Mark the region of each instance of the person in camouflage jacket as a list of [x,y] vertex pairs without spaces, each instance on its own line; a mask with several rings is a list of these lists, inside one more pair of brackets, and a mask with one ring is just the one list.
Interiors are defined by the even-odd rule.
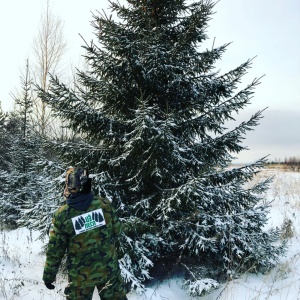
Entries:
[[121,224],[109,200],[97,196],[93,196],[91,192],[91,181],[88,177],[88,171],[82,168],[69,168],[66,175],[66,186],[64,193],[67,203],[56,211],[53,217],[43,276],[43,280],[48,289],[52,289],[56,288],[53,284],[61,262],[65,254],[67,255],[67,266],[69,283],[65,290],[65,295],[68,300],[87,300],[91,299],[96,286],[101,300],[127,300],[125,288],[120,272],[115,244],[116,241],[121,232]]

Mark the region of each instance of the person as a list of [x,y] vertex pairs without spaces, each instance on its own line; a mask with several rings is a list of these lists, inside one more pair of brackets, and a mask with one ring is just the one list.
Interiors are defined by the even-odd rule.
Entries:
[[91,191],[91,181],[87,170],[81,167],[71,168],[66,171],[66,183],[64,191],[64,195],[66,199],[66,204],[61,207],[55,212],[53,217],[49,235],[49,241],[46,253],[46,260],[43,275],[43,281],[48,289],[55,289],[54,283],[61,262],[65,254],[67,255],[68,284],[64,291],[65,295],[68,300],[91,300],[96,286],[101,300],[127,300],[125,287],[121,274],[118,262],[117,252],[115,244],[121,232],[121,224],[111,203],[108,199],[103,198],[93,195]]

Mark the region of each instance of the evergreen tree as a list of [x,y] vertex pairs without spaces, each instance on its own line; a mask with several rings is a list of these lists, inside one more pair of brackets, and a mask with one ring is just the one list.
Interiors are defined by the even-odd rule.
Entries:
[[[57,170],[56,166],[53,162],[46,158],[42,138],[34,131],[32,119],[32,109],[33,103],[31,97],[31,81],[29,71],[29,66],[27,60],[25,76],[21,78],[21,91],[19,96],[13,96],[15,104],[15,110],[7,116],[3,126],[1,128],[3,132],[3,143],[0,144],[5,146],[2,152],[5,157],[5,164],[2,163],[0,174],[1,183],[0,194],[1,219],[5,224],[17,226],[25,226],[31,229],[37,229],[41,231],[41,236],[45,236],[51,219],[51,215],[58,205],[57,201],[56,184],[61,180],[57,175]],[[59,174],[63,173],[60,168]]]
[[7,170],[8,166],[8,157],[7,148],[8,140],[6,136],[6,126],[8,117],[8,113],[3,112],[1,105],[0,106],[0,169],[3,170]]
[[61,163],[53,151],[49,151],[45,146],[45,140],[52,137],[46,138],[38,133],[39,129],[36,129],[32,114],[34,103],[30,95],[32,92],[32,83],[29,72],[29,65],[27,61],[25,78],[21,78],[22,90],[21,96],[14,98],[17,112],[20,122],[19,134],[21,138],[17,144],[18,149],[16,152],[21,155],[21,159],[16,166],[17,176],[15,176],[18,186],[17,190],[19,194],[17,206],[19,217],[17,223],[20,226],[24,226],[30,229],[34,229],[40,231],[40,239],[48,235],[49,227],[53,213],[60,204],[60,200],[62,177],[63,171],[61,167]]
[[5,160],[1,167],[1,176],[0,174],[1,181],[0,198],[1,218],[4,223],[8,225],[16,225],[20,216],[19,205],[24,199],[25,195],[23,189],[27,182],[27,177],[26,172],[23,171],[25,161],[29,158],[24,154],[24,143],[21,132],[21,123],[20,119],[16,113],[13,112],[8,115],[8,117],[4,132],[5,134],[5,146],[4,150]]
[[86,45],[86,58],[90,66],[90,72],[79,72],[76,89],[70,89],[57,78],[52,77],[49,91],[40,90],[41,98],[52,106],[58,116],[69,122],[71,128],[83,137],[85,142],[64,144],[59,149],[74,163],[83,162],[94,174],[97,192],[103,193],[113,201],[124,224],[125,233],[120,246],[125,255],[120,261],[124,278],[131,283],[132,288],[142,288],[142,282],[158,271],[176,266],[183,266],[191,276],[186,282],[191,294],[196,295],[213,286],[224,276],[233,277],[236,273],[252,268],[256,269],[273,267],[284,248],[276,244],[279,234],[276,230],[264,231],[269,205],[263,201],[263,192],[267,189],[269,180],[262,182],[249,189],[243,188],[264,165],[264,158],[250,165],[232,169],[228,168],[235,154],[243,150],[242,140],[247,131],[257,125],[261,115],[261,111],[232,130],[226,129],[226,122],[233,119],[232,115],[249,105],[254,89],[260,82],[256,79],[245,88],[239,89],[240,80],[251,66],[251,59],[224,74],[214,71],[215,62],[221,59],[227,45],[210,50],[201,49],[201,44],[207,39],[206,30],[214,5],[211,0],[202,0],[192,3],[182,0],[127,0],[126,6],[110,1],[112,12],[118,15],[118,21],[104,14],[95,15],[93,24],[99,44]]
[[29,68],[27,60],[25,76],[21,78],[21,83],[22,89],[19,97],[13,96],[17,110],[10,113],[5,127],[6,140],[7,142],[6,147],[7,165],[3,172],[1,177],[2,181],[1,189],[2,211],[3,217],[6,223],[12,224],[16,225],[20,217],[20,208],[27,199],[27,194],[25,188],[30,180],[31,177],[29,167],[34,158],[34,145],[32,145],[30,137],[30,122],[29,117],[31,112],[32,102],[30,96],[31,82],[29,74]]
[[9,162],[10,158],[9,154],[7,150],[9,146],[9,140],[7,137],[6,127],[8,119],[8,114],[4,112],[3,111],[1,106],[0,109],[0,183],[1,187],[0,192],[0,224],[2,230],[3,225],[6,223],[4,217],[4,207],[2,199],[2,195],[4,195],[4,191],[3,187],[5,186],[6,182],[7,175],[7,171],[9,167]]

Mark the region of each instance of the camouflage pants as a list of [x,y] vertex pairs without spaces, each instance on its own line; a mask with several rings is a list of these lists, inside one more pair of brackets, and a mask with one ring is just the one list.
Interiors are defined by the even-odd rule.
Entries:
[[116,277],[103,284],[100,283],[96,285],[90,286],[86,285],[82,286],[77,286],[71,282],[65,289],[65,295],[67,300],[91,300],[92,298],[95,286],[97,287],[99,295],[101,300],[127,300],[125,287],[121,277]]

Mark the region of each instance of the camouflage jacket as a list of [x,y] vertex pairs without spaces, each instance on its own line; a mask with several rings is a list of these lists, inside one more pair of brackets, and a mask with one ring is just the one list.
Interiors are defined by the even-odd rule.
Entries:
[[46,260],[43,277],[44,282],[54,282],[57,274],[60,263],[65,254],[67,254],[67,265],[69,281],[79,285],[95,285],[100,281],[116,273],[120,274],[115,244],[116,238],[121,234],[121,224],[109,200],[101,198],[96,196],[87,210],[80,211],[67,205],[60,207],[54,214],[46,256]]

